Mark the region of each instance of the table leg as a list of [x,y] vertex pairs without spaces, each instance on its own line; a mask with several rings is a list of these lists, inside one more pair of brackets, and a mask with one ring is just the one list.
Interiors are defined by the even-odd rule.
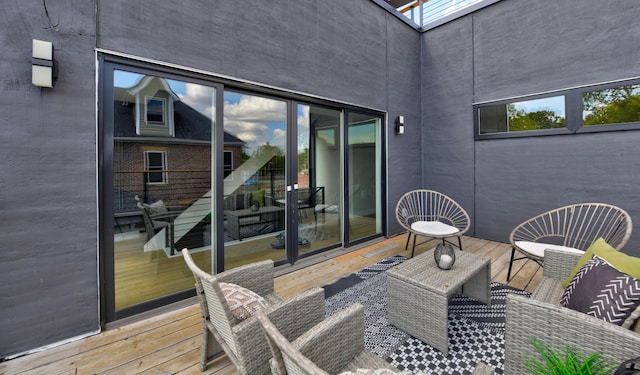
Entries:
[[490,290],[491,265],[489,261],[485,267],[481,267],[475,275],[464,284],[463,295],[484,303],[488,306],[491,306]]

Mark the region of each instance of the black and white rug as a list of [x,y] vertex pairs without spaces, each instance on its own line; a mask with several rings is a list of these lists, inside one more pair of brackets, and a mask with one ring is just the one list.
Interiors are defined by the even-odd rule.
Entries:
[[389,324],[386,319],[386,270],[405,261],[406,257],[394,256],[341,279],[330,285],[325,285],[326,313],[330,315],[355,302],[359,302],[365,306],[365,344],[368,349],[401,370],[406,370],[418,374],[471,374],[477,362],[481,361],[496,369],[496,374],[502,374],[504,366],[504,328],[506,295],[510,292],[529,296],[529,293],[496,283],[491,283],[491,297],[492,303],[490,307],[466,297],[459,295],[454,296],[449,302],[449,353],[446,357],[439,351]]

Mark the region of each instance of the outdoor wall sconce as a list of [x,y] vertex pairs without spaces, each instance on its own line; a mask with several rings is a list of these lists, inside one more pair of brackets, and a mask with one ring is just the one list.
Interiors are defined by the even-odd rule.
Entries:
[[32,42],[32,84],[36,86],[52,88],[54,83],[57,78],[57,65],[53,58],[53,54],[54,48],[52,43],[50,42],[33,39]]
[[396,121],[395,130],[398,135],[404,134],[404,116],[398,116],[398,117]]

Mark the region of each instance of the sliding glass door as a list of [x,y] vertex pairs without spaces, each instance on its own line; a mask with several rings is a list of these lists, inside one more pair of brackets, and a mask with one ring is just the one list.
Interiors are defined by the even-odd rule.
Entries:
[[179,251],[185,247],[191,251],[197,264],[204,270],[213,270],[212,245],[212,213],[215,209],[212,197],[212,166],[214,161],[217,96],[221,91],[216,85],[199,83],[130,67],[106,63],[103,69],[104,94],[102,104],[104,115],[101,134],[101,210],[104,220],[101,239],[105,255],[103,265],[106,275],[103,289],[106,295],[105,312],[107,322],[113,320],[184,298],[192,294],[193,280]]
[[100,222],[103,321],[109,322],[193,296],[193,279],[179,251],[187,248],[200,268],[212,274],[268,258],[279,266],[331,249],[349,246],[383,234],[383,185],[382,119],[381,114],[347,110],[329,103],[306,103],[272,93],[256,92],[212,82],[207,78],[173,71],[156,70],[114,58],[100,61],[101,94],[99,130]]
[[286,217],[287,192],[286,188],[287,142],[287,116],[288,104],[285,100],[226,90],[224,94],[224,172],[223,202],[224,210],[224,269],[230,269],[240,265],[268,259],[278,262],[286,260]]
[[341,245],[342,241],[342,180],[341,129],[342,111],[316,106],[297,104],[297,135],[295,145],[297,152],[297,240],[298,244],[296,258],[310,255],[321,250]]
[[383,220],[384,216],[383,199],[384,174],[383,163],[382,119],[380,115],[355,112],[351,110],[348,114],[346,151],[347,155],[346,190],[348,196],[347,227],[347,243],[357,242],[383,233]]

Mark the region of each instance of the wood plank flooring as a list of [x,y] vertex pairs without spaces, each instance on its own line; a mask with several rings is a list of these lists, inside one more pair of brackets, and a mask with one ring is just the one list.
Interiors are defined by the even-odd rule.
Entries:
[[[192,303],[187,306],[108,329],[100,334],[0,363],[0,374],[173,374],[203,374],[199,367],[200,349],[202,328],[198,304]],[[275,279],[276,290],[285,297],[292,296],[310,288],[332,282],[344,275],[357,271],[386,257],[397,254],[410,256],[410,250],[404,250],[406,235],[401,235],[392,238],[381,240],[354,251],[347,252],[308,267],[284,274]],[[492,260],[492,280],[505,284],[511,249],[508,244],[468,237],[462,239],[464,251],[489,256]],[[520,261],[515,264],[510,285],[517,288],[533,291],[542,278],[542,269],[533,261]],[[206,374],[235,375],[237,371],[227,357],[223,356],[209,363]],[[437,241],[430,241],[415,248],[417,254],[436,246]],[[288,271],[283,269],[278,269],[279,273]]]

